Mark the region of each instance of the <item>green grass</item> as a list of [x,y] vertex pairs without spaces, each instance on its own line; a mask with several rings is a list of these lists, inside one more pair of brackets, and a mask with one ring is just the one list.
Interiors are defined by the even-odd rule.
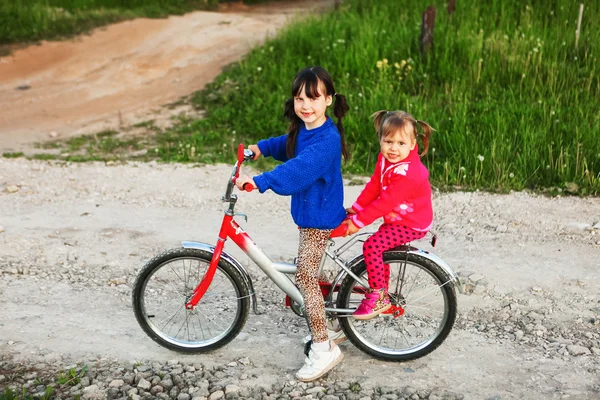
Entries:
[[[51,371],[44,371],[40,370],[36,371],[37,377],[34,379],[33,384],[26,384],[25,374],[31,372],[30,369],[17,366],[14,371],[7,375],[4,384],[4,388],[0,390],[0,400],[48,400],[58,398],[68,398],[79,399],[80,395],[73,396],[71,393],[72,388],[80,383],[81,379],[85,376],[88,369],[88,365],[84,365],[80,368],[72,368],[59,372],[53,376]],[[37,386],[44,385],[45,389],[43,393],[36,392]]]
[[347,0],[342,11],[296,24],[228,69],[203,91],[193,96],[193,103],[207,110],[205,119],[184,124],[161,136],[157,154],[164,161],[230,161],[236,142],[249,143],[284,132],[283,102],[288,97],[292,78],[297,70],[308,65],[322,65],[333,75],[337,92],[347,95],[351,110],[344,123],[354,158],[343,168],[348,173],[370,173],[379,148],[368,116],[378,109],[403,109],[436,128],[429,153],[424,159],[435,184],[442,186],[494,190],[560,188],[571,182],[578,184],[580,194],[600,194],[600,110],[600,66],[597,59],[600,43],[600,6],[586,3],[578,47],[574,47],[578,4],[563,0],[542,0],[524,3],[518,0],[462,1],[454,14],[448,15],[443,1],[432,1],[437,7],[434,54],[423,60],[419,52],[419,41],[422,3],[415,0],[404,1],[401,8],[396,0],[363,1]]
[[[58,39],[84,33],[96,27],[120,21],[139,17],[160,18],[175,14],[180,14],[199,9],[214,9],[217,4],[228,0],[74,0],[0,0],[0,45],[14,43],[35,41],[45,39]],[[265,0],[244,0],[248,4],[263,2]]]
[[[434,52],[425,59],[419,53],[420,17],[426,6],[418,0],[346,0],[340,11],[293,24],[240,61],[231,65],[207,88],[190,97],[194,106],[206,110],[205,119],[183,119],[173,128],[130,142],[111,136],[105,138],[89,137],[81,144],[78,138],[68,142],[67,148],[87,154],[78,157],[91,159],[126,158],[128,151],[148,149],[144,159],[154,158],[167,162],[231,162],[238,142],[250,143],[285,132],[286,124],[282,116],[284,100],[289,97],[292,78],[299,69],[308,65],[323,65],[334,77],[337,92],[347,95],[351,110],[344,122],[348,142],[354,158],[343,167],[345,173],[370,174],[378,151],[378,145],[369,116],[379,109],[402,109],[435,127],[429,154],[423,158],[437,187],[501,191],[529,189],[556,191],[565,190],[582,195],[600,193],[600,74],[598,55],[600,44],[600,4],[585,4],[579,43],[574,45],[579,4],[564,0],[465,0],[458,3],[456,12],[449,16],[444,1],[432,0],[437,9]],[[257,165],[263,168],[273,164],[264,161]]]

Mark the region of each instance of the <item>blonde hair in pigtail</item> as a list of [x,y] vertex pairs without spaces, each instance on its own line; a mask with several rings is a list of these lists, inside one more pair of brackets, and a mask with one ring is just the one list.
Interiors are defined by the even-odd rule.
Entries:
[[385,117],[388,113],[388,111],[386,110],[381,110],[372,114],[371,116],[374,120],[374,127],[376,131],[377,135],[379,141],[381,141],[383,137],[383,132],[382,128]]
[[425,155],[428,151],[429,147],[429,143],[431,135],[434,130],[429,124],[423,121],[419,120],[415,120],[415,122],[421,126],[423,132],[421,136],[420,134],[423,144],[423,150],[420,154],[421,157]]
[[[411,115],[403,111],[391,111],[381,110],[372,114],[371,116],[374,120],[374,125],[377,135],[379,141],[400,129],[405,130],[406,124],[410,124],[412,128],[415,141],[420,137],[423,143],[423,150],[420,156],[424,155],[428,152],[430,138],[432,133],[434,130],[430,125],[423,121],[417,120]],[[418,126],[421,127],[422,133],[419,133]]]

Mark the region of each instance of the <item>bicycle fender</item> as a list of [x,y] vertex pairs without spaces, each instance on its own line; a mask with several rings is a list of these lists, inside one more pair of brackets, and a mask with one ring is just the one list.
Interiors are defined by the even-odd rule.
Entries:
[[[449,277],[451,281],[457,288],[461,294],[464,294],[464,290],[460,279],[453,269],[448,264],[435,254],[425,250],[411,246],[402,245],[389,250],[390,251],[395,251],[406,252],[413,255],[426,258],[440,267]],[[353,269],[355,265],[363,260],[364,256],[362,254],[357,256],[348,262],[347,265],[349,269]],[[348,273],[342,269],[334,281],[334,284],[341,282],[343,278]]]
[[[248,288],[248,294],[249,292],[252,305],[253,313],[258,314],[256,294],[254,290],[252,281],[250,276],[246,270],[240,262],[224,250],[222,250],[221,257],[223,260],[231,265],[239,272]],[[207,243],[188,241],[183,241],[181,244],[183,248],[198,249],[212,254],[215,250],[215,246]]]
[[399,246],[391,250],[401,251],[405,251],[411,254],[422,257],[428,259],[442,268],[451,279],[451,280],[458,289],[461,294],[464,294],[464,290],[461,282],[458,276],[452,268],[443,260],[438,256],[428,251],[418,248],[410,246],[402,245],[404,246]]

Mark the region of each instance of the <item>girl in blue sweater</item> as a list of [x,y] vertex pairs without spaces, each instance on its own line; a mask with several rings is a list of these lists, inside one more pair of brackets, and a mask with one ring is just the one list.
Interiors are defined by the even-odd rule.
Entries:
[[[343,355],[333,340],[329,340],[323,298],[318,281],[318,269],[331,232],[345,219],[346,213],[343,203],[343,183],[341,171],[341,158],[348,159],[349,154],[346,148],[342,118],[349,109],[344,96],[336,93],[332,79],[327,71],[321,67],[316,66],[303,69],[296,76],[292,85],[292,98],[286,101],[284,114],[290,123],[286,134],[260,141],[247,147],[254,152],[256,160],[261,155],[284,162],[272,170],[251,178],[244,176],[237,179],[236,184],[240,190],[247,182],[262,193],[269,189],[280,195],[291,195],[291,213],[294,221],[300,228],[296,282],[302,292],[313,343],[303,366],[295,376],[302,381],[311,381],[317,379],[341,362]],[[337,125],[326,115],[327,107],[333,104]]]

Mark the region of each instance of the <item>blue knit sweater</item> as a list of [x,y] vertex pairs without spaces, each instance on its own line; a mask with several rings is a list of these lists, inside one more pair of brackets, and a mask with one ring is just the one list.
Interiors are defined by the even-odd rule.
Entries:
[[293,158],[288,158],[286,154],[286,146],[287,134],[259,141],[258,146],[262,154],[283,162],[272,170],[254,177],[254,181],[261,193],[269,189],[280,195],[291,195],[291,212],[294,222],[301,228],[332,229],[337,227],[347,215],[343,206],[343,183],[341,171],[341,145],[339,132],[332,119],[328,118],[322,126],[309,130],[302,126],[296,140],[296,145]]

